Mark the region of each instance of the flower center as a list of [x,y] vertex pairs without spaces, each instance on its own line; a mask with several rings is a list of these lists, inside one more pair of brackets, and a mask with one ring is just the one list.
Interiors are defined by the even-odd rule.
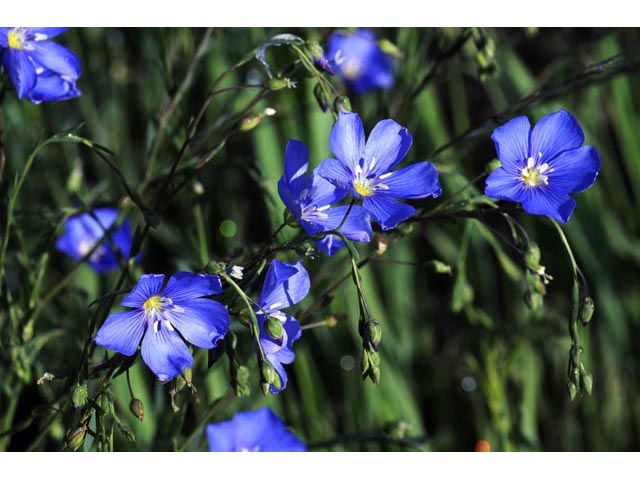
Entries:
[[10,48],[17,50],[22,50],[24,46],[25,38],[24,32],[21,29],[17,28],[8,32],[7,37],[8,43]]
[[377,176],[372,171],[377,161],[377,157],[372,157],[369,163],[366,165],[364,159],[360,159],[354,171],[355,177],[353,180],[353,187],[356,192],[363,197],[371,196],[375,194],[380,190],[387,190],[390,188],[381,181],[391,176],[394,172],[388,172],[384,174]]
[[[93,249],[98,240],[99,239],[83,239],[78,246],[78,251],[81,256],[84,257]],[[107,253],[104,245],[99,245],[89,258],[90,261],[97,262],[101,260]]]
[[170,298],[154,295],[146,300],[143,305],[145,316],[149,322],[153,324],[154,333],[157,333],[161,322],[169,331],[175,330],[171,322],[171,311],[179,313],[183,313],[184,309],[174,304]]
[[349,80],[355,80],[360,77],[362,71],[362,67],[358,62],[352,61],[346,61],[341,68],[342,73],[345,78]]
[[549,177],[548,174],[553,172],[555,168],[551,168],[548,163],[544,163],[537,165],[536,161],[542,157],[542,153],[540,151],[536,157],[529,157],[527,160],[527,166],[521,169],[520,176],[526,187],[536,187],[541,184],[548,185],[549,181]]

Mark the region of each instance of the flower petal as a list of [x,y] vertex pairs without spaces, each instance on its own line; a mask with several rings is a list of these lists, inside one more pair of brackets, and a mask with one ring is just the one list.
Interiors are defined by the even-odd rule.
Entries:
[[164,278],[164,274],[145,274],[140,276],[138,282],[129,294],[125,297],[121,303],[122,306],[137,308],[142,308],[143,304],[150,298],[156,295],[159,295],[162,289]]
[[502,166],[507,172],[514,173],[518,171],[526,165],[529,152],[529,146],[530,124],[527,116],[520,116],[514,118],[505,124],[495,129],[491,137],[494,142],[497,154]]
[[283,175],[278,182],[278,192],[281,199],[286,208],[292,213],[295,218],[299,220],[301,215],[300,198],[292,193],[288,185],[284,176]]
[[80,96],[82,94],[81,90],[76,87],[75,81],[70,81],[63,78],[57,74],[49,72],[45,72],[37,76],[37,83],[27,96],[28,100],[35,104],[38,104],[44,101],[59,101],[66,100]]
[[223,305],[216,301],[208,299],[200,299],[194,299],[182,300],[175,304],[179,309],[168,310],[171,317],[171,323],[189,343],[201,348],[208,349],[214,348],[217,342],[225,336],[229,328],[230,320],[228,311]]
[[366,143],[365,152],[365,164],[363,168],[370,171],[373,175],[378,176],[389,171],[404,158],[411,146],[412,141],[412,137],[407,130],[392,119],[388,119],[378,122],[370,133]]
[[8,40],[8,33],[10,29],[9,27],[0,27],[0,48],[7,48],[9,47]]
[[274,258],[267,273],[264,285],[258,302],[264,312],[267,313],[280,310],[286,308],[299,302],[308,294],[310,287],[309,277],[307,272],[299,261],[294,264],[287,264],[280,261]]
[[13,49],[7,49],[3,54],[3,64],[8,72],[20,99],[24,99],[35,85],[37,79],[35,69],[27,54],[22,51],[17,51]]
[[273,366],[275,371],[279,378],[280,382],[280,386],[279,388],[272,384],[271,384],[269,389],[271,394],[277,394],[286,389],[288,382],[288,377],[286,371],[284,367],[280,362],[276,355],[270,354],[265,354],[266,358]]
[[146,328],[147,323],[141,310],[128,311],[111,313],[97,333],[95,339],[96,344],[101,346],[128,356],[133,355],[136,351]]
[[340,112],[339,116],[332,129],[329,140],[330,149],[338,160],[353,171],[361,158],[363,158],[365,150],[365,137],[364,130],[361,119],[357,113],[349,112],[350,113]]
[[309,180],[311,204],[320,207],[341,201],[346,196],[346,192],[342,189],[338,188],[330,182],[317,173],[317,167],[311,174]]
[[576,205],[576,201],[566,193],[552,188],[535,187],[537,188],[528,188],[522,201],[522,207],[528,214],[544,215],[548,216],[562,223],[566,223],[570,217]]
[[516,202],[521,202],[524,197],[527,188],[525,184],[518,174],[508,173],[503,167],[499,167],[490,174],[486,180],[485,193],[489,197]]
[[315,242],[319,249],[325,253],[330,257],[346,246],[344,242],[336,235],[327,235],[323,238]]
[[307,147],[303,142],[290,139],[287,144],[285,152],[285,156],[284,177],[292,193],[298,197],[306,185],[307,181],[306,175],[308,167],[308,162],[309,156]]
[[584,134],[576,119],[564,109],[545,116],[537,122],[531,134],[530,147],[529,156],[535,156],[542,152],[541,161],[547,163],[563,151],[580,147],[584,141]]
[[354,205],[344,223],[342,222],[350,206],[340,206],[329,209],[323,212],[328,218],[318,219],[312,224],[306,221],[303,225],[308,233],[312,235],[335,229],[342,223],[339,231],[348,239],[366,243],[370,240],[371,232],[370,218],[366,210],[359,206]]
[[191,272],[181,271],[172,275],[162,293],[162,297],[170,298],[174,303],[178,303],[186,299],[193,299],[222,293],[222,288],[220,279],[217,275],[201,274],[196,274]]
[[169,330],[163,322],[158,322],[159,327],[157,333],[152,330],[148,331],[143,340],[141,351],[142,357],[144,361],[160,381],[167,381],[172,379],[179,375],[184,369],[190,367],[193,363],[193,358],[188,348],[176,331]]
[[53,38],[67,31],[69,27],[26,27],[25,30],[26,35],[29,40],[40,41],[49,40],[47,39]]
[[388,188],[384,195],[398,198],[419,199],[429,196],[438,197],[442,191],[438,177],[438,172],[434,165],[429,162],[420,162],[393,172],[389,172],[387,177],[381,180]]
[[340,189],[353,195],[357,194],[354,189],[353,184],[354,176],[352,172],[344,163],[339,160],[333,159],[325,159],[313,172],[330,182]]
[[75,53],[69,49],[55,42],[41,41],[30,43],[31,48],[29,55],[35,63],[70,80],[78,80],[81,70],[81,64],[79,59]]
[[576,193],[581,192],[593,185],[600,169],[600,159],[597,150],[590,146],[585,146],[576,149],[568,150],[560,154],[549,162],[549,166],[553,168],[553,172],[549,174],[549,182],[555,188],[563,190],[570,193]]
[[409,218],[415,214],[415,209],[411,206],[397,201],[383,195],[365,197],[363,201],[363,206],[371,215],[384,231],[395,227],[399,223]]

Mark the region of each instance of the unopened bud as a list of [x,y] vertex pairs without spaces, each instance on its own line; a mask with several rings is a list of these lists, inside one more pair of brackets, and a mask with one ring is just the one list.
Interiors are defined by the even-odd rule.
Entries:
[[289,209],[285,209],[283,213],[283,219],[286,224],[294,228],[301,228],[295,216],[291,213]]
[[524,255],[524,260],[525,264],[530,270],[534,272],[538,272],[540,268],[541,253],[538,245],[534,242],[530,242]]
[[329,327],[333,327],[337,325],[338,321],[335,315],[331,315],[325,319],[325,326]]
[[290,80],[281,78],[273,78],[269,80],[267,85],[270,90],[274,91],[283,90],[281,89],[291,88],[289,87],[290,83]]
[[487,173],[487,174],[492,172],[501,166],[501,162],[497,159],[494,159],[488,163],[485,168],[485,173]]
[[428,263],[431,270],[436,273],[446,274],[450,275],[452,274],[452,270],[450,265],[446,264],[443,262],[437,260],[433,260]]
[[192,187],[194,194],[199,195],[200,195],[204,194],[205,190],[203,184],[199,181],[194,181]]
[[367,323],[367,328],[366,332],[368,340],[376,351],[378,350],[379,344],[381,341],[382,334],[382,330],[379,322],[375,321],[371,321]]
[[86,434],[87,426],[82,424],[81,426],[72,431],[67,435],[66,442],[68,448],[74,451],[81,447],[83,443]]
[[593,315],[595,308],[595,304],[593,298],[588,296],[583,299],[580,308],[580,312],[579,314],[582,325],[585,326],[589,323]]
[[578,391],[576,384],[571,381],[567,383],[567,387],[569,395],[571,401],[574,401]]
[[278,320],[269,316],[265,321],[263,325],[266,332],[272,339],[277,340],[281,339],[284,334],[284,329],[282,323]]
[[275,379],[277,375],[273,366],[269,362],[265,361],[261,365],[261,379],[263,383],[271,384],[274,383]]
[[387,39],[382,39],[378,41],[378,46],[382,52],[393,57],[398,58],[402,58],[403,54],[402,53],[397,46]]
[[75,408],[82,408],[86,404],[88,395],[87,388],[85,384],[76,384],[72,392],[72,403]]
[[141,421],[143,421],[144,415],[144,405],[142,401],[136,398],[132,398],[130,402],[129,407],[130,410],[133,414],[135,416]]
[[581,375],[580,380],[581,382],[581,386],[585,393],[589,395],[591,395],[593,383],[593,380],[591,374],[587,373]]
[[68,178],[67,183],[67,188],[69,192],[74,193],[78,192],[82,184],[83,178],[83,174],[82,165],[80,161],[76,161],[75,165]]
[[327,109],[329,104],[329,99],[328,99],[325,91],[319,82],[314,88],[314,96],[318,104],[324,113]]

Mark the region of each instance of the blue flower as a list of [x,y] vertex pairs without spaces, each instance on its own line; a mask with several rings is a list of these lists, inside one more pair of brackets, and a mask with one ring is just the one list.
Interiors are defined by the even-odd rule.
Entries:
[[333,33],[328,42],[328,56],[338,73],[344,80],[356,93],[361,94],[376,88],[386,89],[392,87],[394,80],[394,61],[392,57],[385,53],[379,48],[376,37],[370,30],[360,29],[350,34],[342,32]]
[[[114,208],[97,208],[91,213],[82,213],[71,217],[64,223],[64,233],[57,239],[56,248],[76,261],[81,260],[104,236],[106,231],[110,229],[118,217],[118,210]],[[87,264],[100,273],[105,273],[119,266],[118,252],[121,257],[127,260],[131,250],[133,239],[130,223],[125,219],[117,229],[111,233],[111,240],[104,241],[87,260]]]
[[[302,142],[290,139],[286,146],[284,173],[278,184],[278,190],[282,201],[300,225],[308,234],[312,235],[335,229],[339,226],[347,213],[348,206],[331,207],[332,203],[338,202],[344,198],[345,193],[318,175],[314,171],[307,178],[308,162],[308,151],[306,145]],[[339,230],[346,238],[361,242],[369,242],[371,233],[371,228],[369,216],[363,208],[358,206],[353,206],[347,218]],[[321,249],[330,256],[346,245],[335,235],[328,235],[316,242]]]
[[20,99],[27,99],[36,104],[45,101],[52,101],[63,100],[79,96],[81,93],[75,84],[80,75],[81,68],[79,59],[74,52],[63,46],[48,40],[64,32],[68,28],[10,27],[1,27],[0,32],[0,51],[2,51],[2,64],[12,80]]
[[379,121],[371,132],[365,145],[365,135],[361,120],[357,113],[340,113],[331,133],[329,142],[336,159],[326,159],[317,169],[319,175],[354,197],[363,199],[363,206],[380,225],[384,231],[390,229],[415,214],[415,209],[409,205],[396,201],[395,198],[410,199],[420,199],[429,196],[438,197],[441,193],[437,169],[429,162],[416,163],[396,171],[391,171],[404,157],[411,146],[412,138],[406,129],[391,119]]
[[[307,272],[299,261],[294,264],[286,264],[274,258],[268,270],[263,288],[255,309],[260,329],[260,343],[266,358],[273,366],[279,378],[280,386],[271,384],[270,388],[271,394],[276,394],[285,389],[287,385],[287,375],[283,365],[292,363],[296,357],[293,351],[293,343],[301,337],[301,328],[295,318],[281,311],[303,300],[310,290],[310,280]],[[282,337],[273,339],[265,329],[265,323],[270,319],[274,319],[282,324]]]
[[218,294],[222,292],[219,276],[196,274],[188,272],[178,272],[171,277],[163,290],[164,274],[143,274],[134,288],[122,301],[121,305],[132,309],[111,314],[97,333],[95,340],[96,344],[128,356],[134,355],[142,338],[141,354],[145,363],[161,381],[168,381],[179,375],[184,369],[192,365],[193,358],[184,340],[200,348],[211,349],[226,335],[230,322],[228,311],[224,306],[216,301],[202,297]]
[[208,425],[206,431],[210,452],[306,452],[306,444],[289,430],[279,417],[275,415],[270,408],[265,407],[259,410],[237,413],[231,420]]
[[531,214],[548,216],[562,223],[568,222],[577,202],[569,194],[583,192],[593,184],[600,170],[600,160],[597,150],[590,146],[583,146],[584,136],[582,129],[573,116],[564,109],[543,117],[532,130],[526,116],[516,117],[504,125],[494,130],[492,136],[501,166],[492,172],[486,180],[485,195],[492,197],[521,203],[524,210]]

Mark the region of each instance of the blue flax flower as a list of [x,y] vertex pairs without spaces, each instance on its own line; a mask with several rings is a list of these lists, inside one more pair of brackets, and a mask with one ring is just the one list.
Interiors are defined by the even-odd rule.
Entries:
[[[80,260],[105,236],[105,232],[111,228],[118,216],[118,209],[105,207],[96,209],[92,212],[75,215],[66,220],[64,227],[64,233],[57,239],[56,248],[76,261]],[[101,274],[118,267],[119,263],[118,255],[127,261],[131,250],[133,239],[130,223],[125,219],[118,228],[111,233],[111,240],[106,240],[100,244],[88,259],[87,264]]]
[[364,128],[358,113],[340,113],[330,135],[330,148],[337,159],[325,159],[318,168],[318,174],[354,197],[363,199],[363,206],[380,225],[384,231],[390,229],[415,214],[415,209],[411,206],[397,201],[394,199],[420,199],[429,196],[438,197],[441,193],[437,170],[430,162],[416,163],[395,171],[391,171],[404,157],[411,146],[412,138],[407,129],[390,119],[379,121],[371,132],[365,144]]
[[[347,213],[349,206],[343,206],[331,207],[331,204],[340,201],[345,197],[346,193],[338,189],[314,171],[307,178],[308,162],[308,151],[306,145],[302,142],[290,139],[286,147],[284,173],[278,184],[279,194],[284,204],[304,230],[311,235],[335,229],[339,226]],[[369,242],[371,233],[370,217],[362,207],[353,206],[339,230],[346,238],[361,242]],[[336,235],[328,235],[316,242],[321,249],[330,256],[345,245]]]
[[[293,264],[286,264],[274,258],[268,270],[263,288],[255,309],[260,329],[260,343],[266,358],[273,366],[279,379],[280,386],[271,384],[270,388],[271,394],[276,394],[285,389],[287,385],[287,375],[283,365],[292,363],[296,357],[293,351],[293,343],[301,337],[301,328],[296,319],[281,311],[303,300],[309,292],[310,286],[310,280],[307,272],[299,261]],[[281,337],[275,339],[265,330],[265,323],[269,318],[280,322],[283,328]]]
[[290,431],[278,416],[268,407],[257,410],[238,413],[229,421],[211,424],[207,426],[206,431],[210,452],[302,452],[306,451],[306,444]]
[[20,99],[27,99],[35,104],[45,101],[52,101],[63,100],[79,96],[81,92],[76,87],[76,82],[80,75],[81,68],[79,59],[74,52],[63,46],[48,40],[64,32],[68,28],[12,27],[0,27],[0,50],[2,50],[2,63],[4,68],[8,73],[15,87]]
[[216,301],[202,297],[218,294],[222,292],[219,276],[196,274],[188,272],[178,272],[171,277],[163,290],[164,274],[143,274],[133,289],[120,304],[133,310],[111,313],[97,333],[95,340],[96,344],[128,356],[134,355],[142,338],[141,354],[145,363],[161,381],[171,380],[193,364],[193,358],[185,341],[203,349],[211,349],[227,334],[230,321],[227,309]]
[[376,88],[386,89],[392,87],[394,80],[394,59],[379,48],[376,37],[370,30],[360,29],[352,33],[338,32],[333,34],[328,41],[328,56],[334,68],[344,80],[356,93],[361,94]]
[[531,214],[548,216],[564,224],[571,215],[577,202],[569,194],[583,192],[593,184],[600,170],[600,160],[597,150],[590,146],[583,146],[584,136],[582,129],[573,116],[564,109],[543,117],[532,130],[526,116],[516,117],[494,131],[491,138],[494,142],[501,166],[492,172],[486,180],[485,195],[492,197],[521,203],[524,210]]

